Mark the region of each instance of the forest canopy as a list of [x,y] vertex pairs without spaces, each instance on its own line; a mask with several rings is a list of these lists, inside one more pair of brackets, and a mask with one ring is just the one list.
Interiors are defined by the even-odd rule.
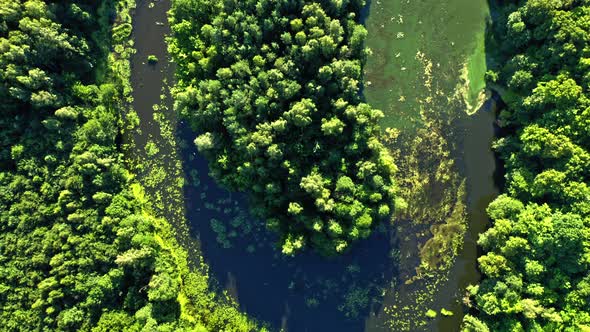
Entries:
[[0,331],[176,331],[182,329],[193,331],[250,331],[255,327],[230,301],[217,296],[211,291],[206,271],[191,272],[188,267],[186,253],[177,244],[169,224],[150,215],[141,189],[127,169],[117,139],[120,135],[123,110],[127,106],[130,50],[127,40],[131,32],[129,8],[134,1],[24,1],[0,0],[0,161]]
[[487,209],[494,226],[480,236],[479,243],[486,253],[479,258],[479,265],[484,278],[480,285],[471,289],[477,317],[469,316],[465,319],[465,330],[472,331],[590,331],[590,67],[590,7],[587,1],[528,0],[515,3],[504,3],[495,9],[498,13],[492,26],[490,48],[497,51],[495,66],[487,75],[488,83],[500,91],[508,107],[499,114],[499,121],[505,134],[495,142],[495,148],[506,167],[505,194],[497,198]]
[[393,178],[396,168],[393,160],[379,140],[380,129],[377,123],[384,114],[364,103],[360,90],[362,82],[362,70],[368,51],[363,45],[368,31],[358,22],[363,0],[342,1],[196,0],[174,0],[171,15],[173,35],[169,49],[177,64],[178,88],[175,99],[177,109],[199,134],[194,141],[200,151],[208,158],[211,175],[228,189],[249,192],[255,214],[266,220],[266,225],[280,234],[283,254],[291,255],[307,245],[328,256],[345,251],[353,241],[368,237],[375,226],[393,212],[396,189]]

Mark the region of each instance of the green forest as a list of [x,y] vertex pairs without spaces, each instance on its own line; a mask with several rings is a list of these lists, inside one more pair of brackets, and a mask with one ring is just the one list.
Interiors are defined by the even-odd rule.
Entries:
[[590,7],[586,1],[536,1],[530,0],[498,7],[499,14],[491,30],[498,65],[486,74],[488,83],[499,88],[507,105],[497,118],[504,132],[493,145],[506,168],[504,191],[488,208],[488,213],[494,225],[480,236],[478,243],[486,253],[477,260],[484,277],[481,284],[470,289],[477,317],[486,324],[488,328],[471,316],[465,318],[468,331],[590,331],[590,51]]
[[[293,331],[261,320],[230,289],[217,280],[206,250],[189,251],[173,221],[160,214],[126,151],[123,137],[138,126],[130,106],[135,96],[131,83],[136,7],[169,4],[168,22],[156,22],[155,26],[169,25],[171,32],[166,41],[171,59],[144,55],[145,65],[157,71],[167,61],[174,63],[173,111],[191,127],[190,142],[206,160],[209,175],[224,191],[244,193],[250,213],[272,234],[272,256],[294,266],[303,255],[319,256],[326,264],[349,257],[388,232],[384,229],[398,223],[409,203],[399,189],[401,159],[400,152],[389,148],[401,130],[382,127],[381,120],[392,115],[373,108],[364,96],[366,62],[373,52],[365,45],[372,32],[364,26],[365,0],[187,0],[157,1],[113,0],[90,1],[0,0],[0,259],[0,331],[20,331]],[[496,331],[590,331],[590,2],[586,0],[490,0],[491,19],[486,28],[486,88],[499,96],[502,105],[495,116],[497,135],[492,146],[501,168],[500,193],[486,208],[491,224],[477,239],[477,268],[482,280],[461,290],[463,313],[441,309],[415,314],[433,321],[459,316],[454,330],[473,332]],[[369,299],[369,291],[355,283],[342,308],[381,307],[388,288],[379,288],[380,301]],[[309,280],[300,283],[294,278],[289,280],[289,290],[304,292]],[[428,249],[449,247],[442,235]],[[386,255],[401,262],[401,251],[390,250]],[[430,159],[415,161],[425,168],[435,169]],[[313,310],[322,310],[315,298],[305,304]],[[345,271],[354,276],[361,268],[349,264]],[[249,238],[247,233],[240,234],[252,247],[260,238]],[[433,177],[447,178],[444,164]],[[159,146],[150,141],[150,147],[156,156]],[[266,290],[260,289],[255,296],[264,299]],[[414,234],[397,240],[412,242]],[[429,253],[439,260],[443,253]],[[339,287],[326,282],[324,288]],[[395,306],[384,311],[401,311]]]
[[229,300],[215,295],[209,287],[206,267],[190,272],[184,250],[179,247],[168,224],[151,216],[139,186],[125,167],[118,142],[122,128],[121,111],[127,105],[130,20],[128,2],[103,1],[97,2],[0,1],[0,96],[2,100],[0,170],[0,331],[221,331],[251,331],[255,325],[238,311]]
[[291,255],[308,245],[323,254],[331,255],[345,251],[353,241],[368,237],[375,225],[389,216],[393,209],[396,189],[393,178],[396,168],[392,158],[379,140],[380,129],[377,122],[384,114],[362,102],[362,96],[359,92],[363,65],[368,51],[363,44],[368,31],[357,21],[362,1],[223,1],[195,0],[191,1],[175,1],[171,16],[174,36],[170,49],[178,66],[178,90],[175,100],[179,113],[189,120],[194,129],[201,134],[194,140],[198,148],[209,160],[210,170],[214,178],[232,190],[248,192],[252,200],[252,210],[265,220],[267,227],[280,232],[282,253]]

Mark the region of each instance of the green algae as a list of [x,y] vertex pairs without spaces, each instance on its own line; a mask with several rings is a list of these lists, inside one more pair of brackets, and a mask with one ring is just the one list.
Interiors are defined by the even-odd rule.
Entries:
[[[385,129],[384,139],[394,155],[400,170],[398,180],[401,196],[408,204],[407,208],[395,215],[393,222],[399,247],[400,281],[387,292],[382,312],[373,319],[372,326],[384,326],[395,331],[432,330],[441,326],[441,317],[433,317],[430,312],[457,305],[459,289],[449,289],[449,278],[454,278],[456,258],[461,254],[465,235],[468,227],[467,218],[465,177],[460,161],[462,153],[460,145],[464,134],[458,123],[477,111],[489,96],[485,88],[484,76],[486,69],[485,31],[489,10],[485,0],[415,1],[381,1],[373,0],[366,23],[369,34],[367,45],[373,50],[365,69],[365,95],[368,102],[385,113],[381,124]],[[443,327],[447,329],[458,329],[457,323],[446,318]]]
[[369,33],[367,44],[374,54],[369,57],[365,70],[365,94],[369,102],[375,107],[382,110],[386,116],[382,121],[383,127],[394,127],[402,129],[414,129],[420,126],[420,100],[424,98],[427,89],[422,78],[422,65],[416,54],[423,53],[433,61],[433,67],[437,72],[432,88],[438,93],[443,93],[447,96],[454,96],[462,69],[466,66],[468,73],[468,99],[472,104],[484,86],[483,75],[485,71],[485,27],[489,12],[486,0],[416,1],[393,1],[373,0],[366,23]]

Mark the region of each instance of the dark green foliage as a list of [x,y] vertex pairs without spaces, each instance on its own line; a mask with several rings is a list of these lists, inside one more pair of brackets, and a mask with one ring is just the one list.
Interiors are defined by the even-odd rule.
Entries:
[[[114,68],[100,74],[95,68],[103,68],[109,47],[109,17],[116,13],[112,1],[10,1],[0,0],[0,175],[0,331],[131,331],[193,329],[205,324],[209,330],[249,331],[252,326],[234,307],[224,302],[216,306],[214,295],[207,289],[207,275],[188,272],[185,253],[179,249],[167,224],[148,215],[143,205],[140,187],[131,185],[132,178],[125,168],[117,143],[121,111],[125,104],[123,81],[128,79]],[[184,284],[201,286],[185,290]],[[119,34],[121,29],[114,28],[113,34]]]
[[392,177],[396,169],[392,159],[378,139],[380,129],[376,121],[384,115],[363,102],[359,91],[362,80],[362,69],[367,52],[363,45],[367,32],[356,20],[364,1],[253,1],[175,0],[171,14],[173,36],[169,47],[178,67],[177,109],[200,134],[194,143],[208,159],[212,175],[228,189],[248,192],[253,202],[253,211],[266,220],[269,228],[280,232],[283,253],[290,255],[307,245],[327,255],[345,251],[354,240],[367,237],[380,220],[386,219],[392,211],[395,188]]
[[486,331],[485,322],[491,331],[590,331],[590,215],[590,60],[590,7],[586,1],[529,0],[503,5],[493,27],[495,42],[501,52],[498,63],[503,64],[488,76],[509,89],[505,96],[509,107],[500,114],[500,122],[509,134],[496,141],[495,147],[506,166],[506,185],[505,194],[496,199],[487,210],[494,223],[493,227],[480,236],[479,243],[487,253],[478,259],[484,278],[480,285],[471,289],[480,321],[468,316],[465,321],[467,331]]

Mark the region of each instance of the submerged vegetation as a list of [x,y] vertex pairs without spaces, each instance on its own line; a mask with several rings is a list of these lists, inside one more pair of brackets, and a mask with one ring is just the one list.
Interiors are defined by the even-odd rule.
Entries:
[[232,190],[245,191],[250,194],[253,212],[266,221],[267,227],[280,233],[283,254],[292,255],[307,245],[328,256],[345,251],[353,241],[368,237],[375,226],[393,212],[396,188],[392,180],[396,168],[392,158],[380,142],[378,120],[384,115],[363,102],[359,91],[364,61],[368,51],[363,47],[367,31],[357,21],[364,1],[240,1],[174,0],[171,16],[173,34],[170,50],[178,66],[178,90],[175,97],[177,109],[199,134],[194,143],[209,160],[210,172],[221,184]]
[[497,50],[495,68],[487,73],[488,83],[499,90],[508,107],[499,114],[499,121],[504,133],[493,146],[506,166],[506,181],[504,193],[487,208],[494,226],[480,236],[479,243],[486,253],[478,259],[484,278],[480,285],[471,288],[475,316],[467,316],[463,322],[467,331],[585,331],[590,329],[590,79],[590,7],[586,1],[527,0],[500,6],[491,31],[490,47]]
[[0,169],[0,329],[8,331],[31,330],[130,331],[161,330],[212,330],[250,331],[254,326],[230,301],[219,298],[209,288],[206,267],[196,272],[189,271],[185,250],[179,247],[168,222],[152,216],[142,189],[127,170],[117,142],[124,124],[121,116],[130,99],[128,58],[132,52],[128,40],[131,30],[129,10],[135,5],[133,1],[101,1],[90,4],[85,1],[54,2],[30,1],[0,1],[0,96],[2,100],[0,123],[1,132]]
[[[433,68],[432,62],[423,52],[417,52],[416,59],[422,65],[421,72],[424,97],[416,101],[420,108],[415,116],[419,121],[419,125],[412,131],[403,131],[387,128],[384,141],[399,164],[399,194],[407,203],[406,208],[393,219],[401,253],[399,264],[401,282],[393,291],[393,299],[385,311],[387,318],[386,324],[392,330],[398,331],[422,330],[426,328],[435,321],[430,308],[436,301],[436,297],[448,283],[451,269],[462,249],[467,226],[466,205],[466,184],[452,154],[457,147],[456,142],[459,138],[453,123],[466,113],[460,112],[468,107],[462,95],[454,95],[452,99],[432,87],[439,84],[439,68]],[[451,93],[458,83],[445,86]]]

